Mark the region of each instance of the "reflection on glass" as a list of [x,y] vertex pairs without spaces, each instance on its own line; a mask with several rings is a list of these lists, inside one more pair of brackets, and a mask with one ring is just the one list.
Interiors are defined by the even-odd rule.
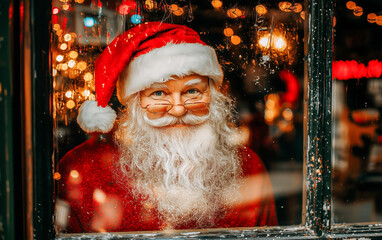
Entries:
[[382,27],[377,21],[379,9],[382,9],[382,2],[374,0],[367,1],[337,1],[335,16],[336,20],[334,50],[335,48],[335,60],[333,64],[333,82],[334,150],[333,154],[334,160],[333,198],[334,222],[339,223],[351,223],[382,222],[382,211],[381,207],[382,197],[382,115],[382,64],[381,60],[382,48],[377,36],[381,35]]
[[[61,233],[139,231],[175,229],[247,227],[301,224],[302,206],[303,125],[304,27],[305,12],[302,2],[259,3],[235,1],[158,1],[154,0],[92,1],[53,1],[52,18],[52,60],[55,151],[56,169],[54,176],[57,188],[56,217],[57,231]],[[155,111],[145,106],[160,106],[165,103],[165,107]],[[197,99],[191,107],[184,102]]]

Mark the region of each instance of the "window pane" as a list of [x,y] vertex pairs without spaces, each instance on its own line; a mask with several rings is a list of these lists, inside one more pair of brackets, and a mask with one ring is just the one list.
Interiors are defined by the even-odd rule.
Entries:
[[336,20],[334,50],[335,48],[335,59],[333,66],[334,83],[333,88],[334,132],[334,222],[341,223],[371,222],[382,221],[381,195],[382,177],[382,126],[381,122],[382,104],[382,64],[381,60],[382,50],[379,37],[382,32],[382,16],[379,11],[382,7],[382,2],[378,0],[356,1],[346,1],[342,0],[337,2],[335,13]]
[[92,1],[77,0],[73,1],[53,1],[52,18],[52,60],[55,151],[56,171],[54,175],[57,188],[56,221],[58,233],[74,232],[137,231],[173,229],[246,227],[302,224],[302,173],[303,161],[304,29],[306,16],[303,1],[283,2],[256,1],[158,1],[152,0]]

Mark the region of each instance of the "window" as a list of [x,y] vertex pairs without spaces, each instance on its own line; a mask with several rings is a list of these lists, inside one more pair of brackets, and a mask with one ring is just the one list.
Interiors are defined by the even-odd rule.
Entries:
[[[369,63],[370,60],[378,60],[379,50],[372,51],[375,55],[363,55],[348,47],[364,40],[366,45],[373,44],[372,38],[356,39],[357,35],[378,34],[378,10],[375,17],[367,15],[381,7],[378,1],[368,0],[369,8],[356,1],[339,1],[335,2],[314,0],[285,2],[209,1],[77,1],[53,1],[50,5],[37,1],[14,2],[11,6],[1,7],[10,19],[21,19],[22,27],[16,23],[9,24],[16,35],[20,32],[22,45],[11,52],[22,51],[23,56],[31,56],[13,67],[15,73],[24,68],[25,74],[5,80],[0,87],[0,116],[9,116],[10,110],[2,99],[17,103],[5,93],[19,80],[22,86],[15,85],[15,91],[31,91],[30,104],[14,105],[23,113],[31,111],[31,118],[19,119],[12,114],[13,127],[8,124],[9,119],[0,122],[2,129],[13,129],[11,135],[17,139],[22,134],[21,140],[12,141],[16,149],[24,149],[26,140],[30,137],[32,157],[9,155],[1,148],[0,154],[10,159],[1,170],[1,199],[8,207],[14,193],[28,195],[26,213],[33,217],[33,224],[25,220],[27,235],[39,239],[72,239],[78,237],[88,239],[109,237],[114,240],[121,237],[162,238],[252,238],[364,238],[377,239],[381,236],[378,183],[379,175],[379,125],[380,117],[378,101],[379,75],[368,78],[353,74],[351,79],[343,79],[337,75],[339,67],[347,66],[343,60],[358,60],[351,68],[363,69],[360,74],[371,66],[379,66],[380,61]],[[60,180],[66,177],[59,167],[60,160],[76,146],[89,139],[90,135],[83,132],[76,123],[79,108],[86,99],[95,99],[94,79],[95,59],[120,34],[134,27],[140,21],[145,22],[154,20],[185,25],[195,30],[205,43],[213,47],[224,70],[224,85],[234,98],[237,112],[234,123],[241,131],[229,138],[248,145],[259,155],[269,174],[278,222],[276,227],[269,224],[256,224],[242,228],[209,228],[166,231],[164,227],[152,232],[119,232],[100,228],[78,235],[66,233],[72,204],[60,197]],[[19,173],[8,162],[23,167],[22,161],[33,165],[33,181],[25,181],[26,190],[18,189],[9,173]],[[16,221],[0,215],[0,219],[6,237],[14,235]],[[100,188],[88,199],[100,203],[110,203],[111,198]],[[114,93],[109,104],[116,112],[128,111]],[[360,20],[366,23],[359,28],[363,34],[349,34],[345,22],[354,22],[350,30],[356,29]],[[103,223],[119,222],[118,211],[113,210],[111,218],[103,218]],[[16,135],[18,124],[31,124],[30,135],[24,129]],[[95,138],[106,144],[114,142],[106,133]],[[81,180],[81,172],[68,171],[74,182]],[[194,106],[198,111],[205,110],[206,102]],[[173,105],[186,109],[185,102]],[[7,145],[11,140],[8,134],[4,134]],[[114,210],[117,205],[115,200],[110,206]],[[3,178],[10,183],[7,189]],[[20,8],[24,11],[7,11]],[[359,54],[350,56],[349,51]],[[28,191],[33,190],[33,198]],[[102,179],[108,178],[100,173]],[[173,87],[165,84],[168,89]]]

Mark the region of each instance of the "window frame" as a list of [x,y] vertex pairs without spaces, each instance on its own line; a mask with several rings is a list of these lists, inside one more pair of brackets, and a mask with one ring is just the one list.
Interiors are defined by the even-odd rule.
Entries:
[[[134,238],[200,238],[263,238],[312,239],[337,239],[349,237],[366,237],[372,239],[376,239],[382,235],[382,223],[376,224],[334,224],[332,217],[332,206],[331,197],[332,181],[331,177],[332,167],[332,116],[331,112],[332,102],[332,73],[331,69],[333,53],[332,49],[333,31],[333,12],[334,4],[333,0],[305,0],[308,5],[307,31],[304,38],[308,40],[308,45],[305,49],[306,62],[305,67],[305,82],[307,89],[304,98],[304,109],[307,114],[304,121],[305,136],[304,149],[305,166],[304,173],[304,194],[303,199],[305,207],[303,213],[303,223],[298,226],[263,227],[251,229],[234,230],[222,229],[182,231],[120,234],[116,233],[107,233],[109,239]],[[52,93],[50,69],[50,34],[51,2],[39,0],[20,0],[20,3],[30,3],[30,8],[25,10],[30,12],[30,26],[24,31],[30,31],[31,54],[32,131],[33,175],[33,227],[35,239],[104,239],[105,234],[85,234],[62,235],[56,236],[54,226],[54,197],[53,173],[54,169],[53,148],[53,134],[51,130],[53,125],[52,112]]]

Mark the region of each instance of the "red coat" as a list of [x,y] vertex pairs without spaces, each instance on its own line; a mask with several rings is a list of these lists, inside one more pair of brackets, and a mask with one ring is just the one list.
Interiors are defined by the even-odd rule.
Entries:
[[[117,165],[118,156],[117,149],[112,140],[94,134],[90,139],[70,151],[60,160],[57,171],[60,175],[58,182],[57,221],[62,227],[62,222],[68,220],[66,232],[93,232],[110,231],[114,232],[131,231],[145,231],[160,230],[164,228],[163,223],[158,219],[156,211],[142,199],[134,199],[128,187],[117,177],[122,175]],[[219,228],[265,226],[277,225],[275,209],[269,177],[259,157],[248,148],[241,148],[240,153],[245,178],[256,179],[257,186],[250,186],[245,192],[263,197],[249,197],[245,203],[231,210],[223,217],[216,222],[215,227]],[[181,229],[196,228],[191,224],[187,226],[182,226]],[[66,217],[64,205],[69,212],[68,219]]]

